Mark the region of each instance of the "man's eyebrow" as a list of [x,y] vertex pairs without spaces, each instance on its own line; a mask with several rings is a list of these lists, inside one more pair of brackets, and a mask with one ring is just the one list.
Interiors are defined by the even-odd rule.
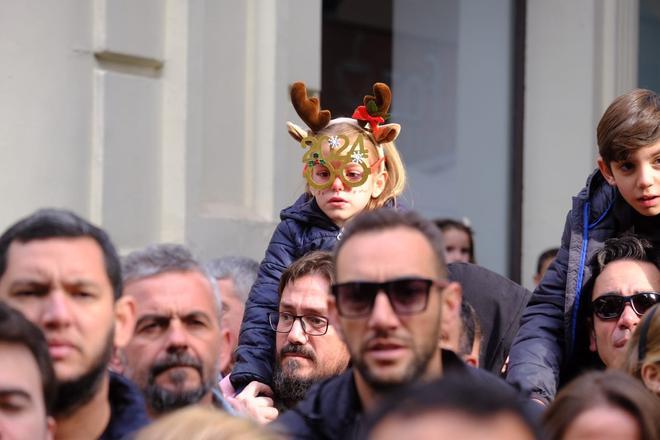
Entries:
[[208,320],[210,320],[210,315],[202,311],[193,311],[181,316],[181,318],[185,320],[188,319],[193,319],[198,318],[196,319],[202,318]]
[[22,278],[24,279],[20,279],[13,280],[10,284],[10,289],[23,288],[32,288],[34,289],[43,288],[49,285],[49,282],[45,280],[37,280],[30,278],[31,279]]
[[32,397],[29,393],[22,389],[18,388],[0,388],[0,399],[5,398],[17,396],[27,400],[32,401]]
[[303,314],[306,315],[315,315],[324,317],[327,316],[327,310],[326,308],[321,306],[317,307],[313,307],[311,306],[309,307],[304,307],[303,310]]
[[139,317],[136,322],[136,327],[146,321],[152,320],[160,322],[167,321],[171,320],[171,316],[162,314],[146,314]]
[[280,308],[291,309],[295,309],[295,307],[294,305],[290,303],[285,301],[281,301],[279,305]]

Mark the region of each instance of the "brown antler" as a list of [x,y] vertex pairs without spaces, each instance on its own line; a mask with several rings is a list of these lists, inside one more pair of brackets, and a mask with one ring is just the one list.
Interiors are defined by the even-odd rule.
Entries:
[[[380,82],[373,85],[373,90],[375,97],[370,95],[365,95],[363,102],[368,111],[371,116],[380,116],[386,119],[387,113],[391,104],[392,95],[389,87],[385,84]],[[376,108],[376,112],[371,108],[369,102],[371,102],[375,100]]]
[[305,84],[302,82],[295,82],[291,88],[291,101],[297,113],[313,132],[317,132],[327,126],[331,118],[331,114],[329,110],[320,110],[320,105],[317,97],[308,98]]

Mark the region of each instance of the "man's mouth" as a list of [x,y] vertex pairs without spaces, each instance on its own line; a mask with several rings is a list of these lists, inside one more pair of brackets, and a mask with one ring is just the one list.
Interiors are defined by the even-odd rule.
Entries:
[[628,337],[614,341],[614,347],[618,349],[623,348],[625,347],[628,341]]
[[656,204],[658,197],[657,195],[645,195],[643,196],[638,198],[639,203],[643,206],[648,207],[650,207]]
[[48,339],[48,347],[50,355],[53,361],[60,360],[68,356],[75,351],[77,351],[77,347],[73,344],[65,340],[61,339]]
[[401,358],[407,349],[407,346],[399,341],[395,340],[373,340],[366,345],[365,352],[371,357],[377,360],[384,361],[395,361]]

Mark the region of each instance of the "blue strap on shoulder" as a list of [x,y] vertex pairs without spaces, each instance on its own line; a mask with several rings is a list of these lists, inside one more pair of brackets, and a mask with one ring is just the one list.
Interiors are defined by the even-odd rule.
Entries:
[[[588,201],[584,204],[583,211],[583,236],[578,273],[576,284],[576,293],[571,318],[572,342],[576,341],[577,325],[577,320],[580,304],[584,274],[584,270],[586,263],[587,252],[589,236],[589,232],[603,220],[609,212],[614,203],[614,199],[605,210],[593,223],[589,224],[590,201]],[[571,343],[572,350],[575,347],[573,347]]]

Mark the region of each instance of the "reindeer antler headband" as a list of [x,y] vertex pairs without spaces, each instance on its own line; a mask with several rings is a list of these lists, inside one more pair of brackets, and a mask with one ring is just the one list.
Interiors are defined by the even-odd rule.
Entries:
[[[400,132],[400,124],[382,124],[389,117],[387,113],[391,104],[391,91],[385,83],[375,83],[373,87],[374,96],[366,95],[363,100],[363,105],[357,107],[351,118],[343,118],[331,119],[330,110],[321,110],[320,103],[317,97],[308,97],[304,82],[295,82],[291,88],[291,101],[297,113],[310,129],[308,131],[290,122],[287,122],[288,131],[300,144],[302,148],[308,149],[303,156],[304,167],[303,172],[311,188],[322,189],[329,188],[338,176],[346,186],[353,187],[361,185],[366,181],[373,167],[379,165],[384,169],[384,153],[381,144],[394,141]],[[357,138],[352,145],[346,135],[325,136],[317,136],[318,132],[331,125],[342,122],[354,124],[366,131],[377,150],[379,158],[376,163],[369,165],[368,158],[368,151],[365,147],[362,133],[358,134]],[[322,146],[326,142],[329,146],[329,150],[324,154]]]

